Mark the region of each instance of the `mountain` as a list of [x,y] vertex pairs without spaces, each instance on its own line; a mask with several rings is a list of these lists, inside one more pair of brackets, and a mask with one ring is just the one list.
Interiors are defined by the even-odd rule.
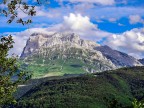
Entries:
[[115,50],[111,49],[110,47],[105,45],[106,46],[99,46],[95,48],[97,50],[101,52],[106,58],[111,60],[114,65],[118,67],[127,67],[138,66],[142,66],[142,65],[139,61],[139,60],[125,53]]
[[[93,50],[94,47],[99,46],[99,45],[92,41],[84,40],[80,39],[80,38],[77,34],[73,33],[59,33],[49,34],[51,35],[47,34],[37,33],[33,33],[30,37],[28,41],[27,42],[26,47],[25,47],[23,52],[21,56],[21,58],[25,57],[32,54],[33,53],[38,52],[37,50],[41,50],[45,48],[57,47],[61,49],[59,50],[67,50],[67,47],[73,48],[71,47],[82,49],[86,49]],[[41,53],[42,53],[44,52],[39,52]]]
[[[127,68],[119,69],[111,71],[108,71],[100,73],[91,74],[80,76],[68,78],[58,79],[49,80],[49,78],[45,79],[46,80],[31,89],[20,98],[18,100],[18,104],[13,108],[65,108],[63,107],[68,108],[68,107],[73,108],[135,108],[133,107],[132,106],[132,101],[135,99],[139,100],[144,102],[144,67],[130,67],[132,68]],[[44,79],[40,79],[38,80],[42,80]],[[30,82],[28,85],[31,84]]]
[[64,32],[62,33],[45,34],[41,33],[33,33],[28,40],[25,46],[21,55],[21,59],[23,60],[24,64],[28,66],[28,68],[27,66],[28,71],[32,71],[34,77],[41,77],[54,76],[68,74],[73,74],[92,73],[115,69],[118,68],[123,67],[142,66],[142,64],[135,58],[124,53],[114,50],[107,46],[101,46],[98,44],[96,42],[82,39],[81,40],[78,34],[72,33]]
[[21,59],[23,59],[24,63],[28,65],[28,69],[29,71],[33,71],[34,76],[51,76],[69,74],[78,74],[90,72],[91,73],[114,69],[117,67],[99,51],[98,51],[93,48],[100,46],[96,42],[80,39],[80,38],[77,34],[73,33],[61,33],[47,34],[35,33],[33,34],[32,34],[27,42],[25,47],[21,55]]
[[139,62],[144,65],[144,59],[139,59]]

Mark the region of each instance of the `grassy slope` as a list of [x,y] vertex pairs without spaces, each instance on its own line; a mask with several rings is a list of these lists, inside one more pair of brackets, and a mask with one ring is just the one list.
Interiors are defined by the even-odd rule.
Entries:
[[[101,60],[95,59],[99,57],[96,52],[94,52],[90,50],[85,50],[77,48],[72,48],[61,51],[59,48],[55,47],[56,49],[47,48],[41,53],[37,53],[29,56],[22,60],[21,59],[21,64],[28,64],[26,69],[31,72],[32,72],[33,76],[33,78],[39,78],[45,76],[61,76],[65,74],[80,74],[85,73],[88,71],[94,70],[99,72],[100,71],[105,69],[109,67],[110,68],[112,68],[112,66],[106,62]],[[25,66],[27,65],[23,65]]]
[[33,78],[41,77],[45,76],[49,77],[47,76],[61,76],[65,74],[65,73],[68,74],[76,74],[85,73],[85,72],[82,66],[83,66],[83,63],[79,62],[81,61],[71,59],[71,60],[65,62],[62,60],[58,60],[54,61],[53,59],[53,61],[49,63],[45,62],[44,65],[42,62],[38,61],[35,62],[37,63],[33,63],[29,64],[28,68],[26,69],[31,72],[32,72],[33,76]]
[[130,108],[132,100],[136,97],[139,101],[144,100],[144,67],[134,67],[132,68],[126,68],[97,74],[97,76],[93,75],[87,75],[79,77],[72,78],[60,79],[48,81],[46,81],[42,83],[36,87],[33,88],[22,97],[19,101],[17,107],[20,108],[72,108],[108,108],[108,106],[110,106],[109,108],[120,108],[125,107]]
[[[65,60],[59,59],[49,61],[51,60],[48,60],[48,58],[33,58],[33,60],[31,61],[25,61],[29,63],[27,69],[26,67],[27,71],[32,72],[33,76],[33,78],[36,78],[45,76],[49,77],[50,76],[61,76],[65,74],[79,74],[86,73],[86,71],[84,69],[85,65],[87,67],[92,67],[92,66],[88,64],[90,63],[85,63],[81,60],[76,59],[72,58],[70,58]],[[94,67],[93,67],[94,69],[96,68]],[[42,61],[45,60],[44,62]]]

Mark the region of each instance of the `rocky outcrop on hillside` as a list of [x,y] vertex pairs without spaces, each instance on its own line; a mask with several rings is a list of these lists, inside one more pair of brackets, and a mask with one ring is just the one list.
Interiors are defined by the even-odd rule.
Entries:
[[139,62],[144,65],[144,59],[139,59]]
[[95,48],[96,50],[100,51],[103,55],[104,56],[108,59],[112,61],[113,64],[117,67],[128,67],[137,66],[141,66],[143,65],[139,62],[140,61],[135,58],[125,53],[115,50],[114,50],[108,46],[99,46]]

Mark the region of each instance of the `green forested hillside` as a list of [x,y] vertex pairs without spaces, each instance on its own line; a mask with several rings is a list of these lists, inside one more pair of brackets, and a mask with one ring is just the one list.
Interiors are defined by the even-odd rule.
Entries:
[[17,108],[132,108],[132,102],[135,98],[139,101],[144,101],[144,67],[133,67],[131,68],[127,68],[111,71],[95,74],[91,74],[77,77],[60,79],[54,80],[48,80],[42,83],[35,87],[34,87],[18,100]]

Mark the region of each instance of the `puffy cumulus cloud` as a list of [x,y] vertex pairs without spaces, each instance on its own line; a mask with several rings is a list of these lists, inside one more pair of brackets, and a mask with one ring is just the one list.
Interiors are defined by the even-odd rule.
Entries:
[[104,31],[100,31],[102,30],[98,29],[97,25],[92,23],[90,20],[91,19],[87,16],[82,16],[81,14],[77,14],[71,13],[67,16],[64,16],[63,21],[63,22],[58,24],[52,25],[44,29],[47,31],[56,32],[73,32],[78,34],[82,37],[81,38],[89,39],[97,41],[99,41],[103,38],[107,37],[111,35],[112,34]]
[[144,23],[144,21],[141,17],[140,15],[131,15],[130,14],[129,19],[130,24],[143,23]]
[[[88,16],[83,16],[80,14],[76,14],[70,13],[70,15],[68,16],[64,16],[64,20],[63,23],[56,25],[53,26],[53,27],[47,28],[53,31],[56,30],[56,31],[63,32],[67,31],[72,32],[74,32],[80,35],[82,39],[83,38],[90,39],[97,41],[100,41],[101,39],[110,35],[112,34],[104,31],[99,30],[96,24],[93,24],[90,20]],[[51,29],[53,28],[53,30]]]
[[82,2],[80,3],[93,3],[103,5],[114,5],[115,4],[115,0],[58,0],[56,1],[63,2],[61,1],[66,1],[74,3]]
[[67,28],[73,31],[82,31],[82,32],[86,30],[97,29],[97,26],[90,22],[90,21],[89,17],[85,16],[84,17],[80,14],[76,14],[70,13],[70,15],[68,16],[64,16],[64,24],[63,22],[64,26],[66,23],[66,28]]
[[108,37],[107,41],[104,43],[106,44],[117,50],[123,51],[131,55],[139,58],[144,57],[144,52],[143,54],[144,50],[144,28],[140,28],[142,29],[133,29],[129,31],[124,32],[124,33],[117,35],[115,34],[111,36],[113,37]]

